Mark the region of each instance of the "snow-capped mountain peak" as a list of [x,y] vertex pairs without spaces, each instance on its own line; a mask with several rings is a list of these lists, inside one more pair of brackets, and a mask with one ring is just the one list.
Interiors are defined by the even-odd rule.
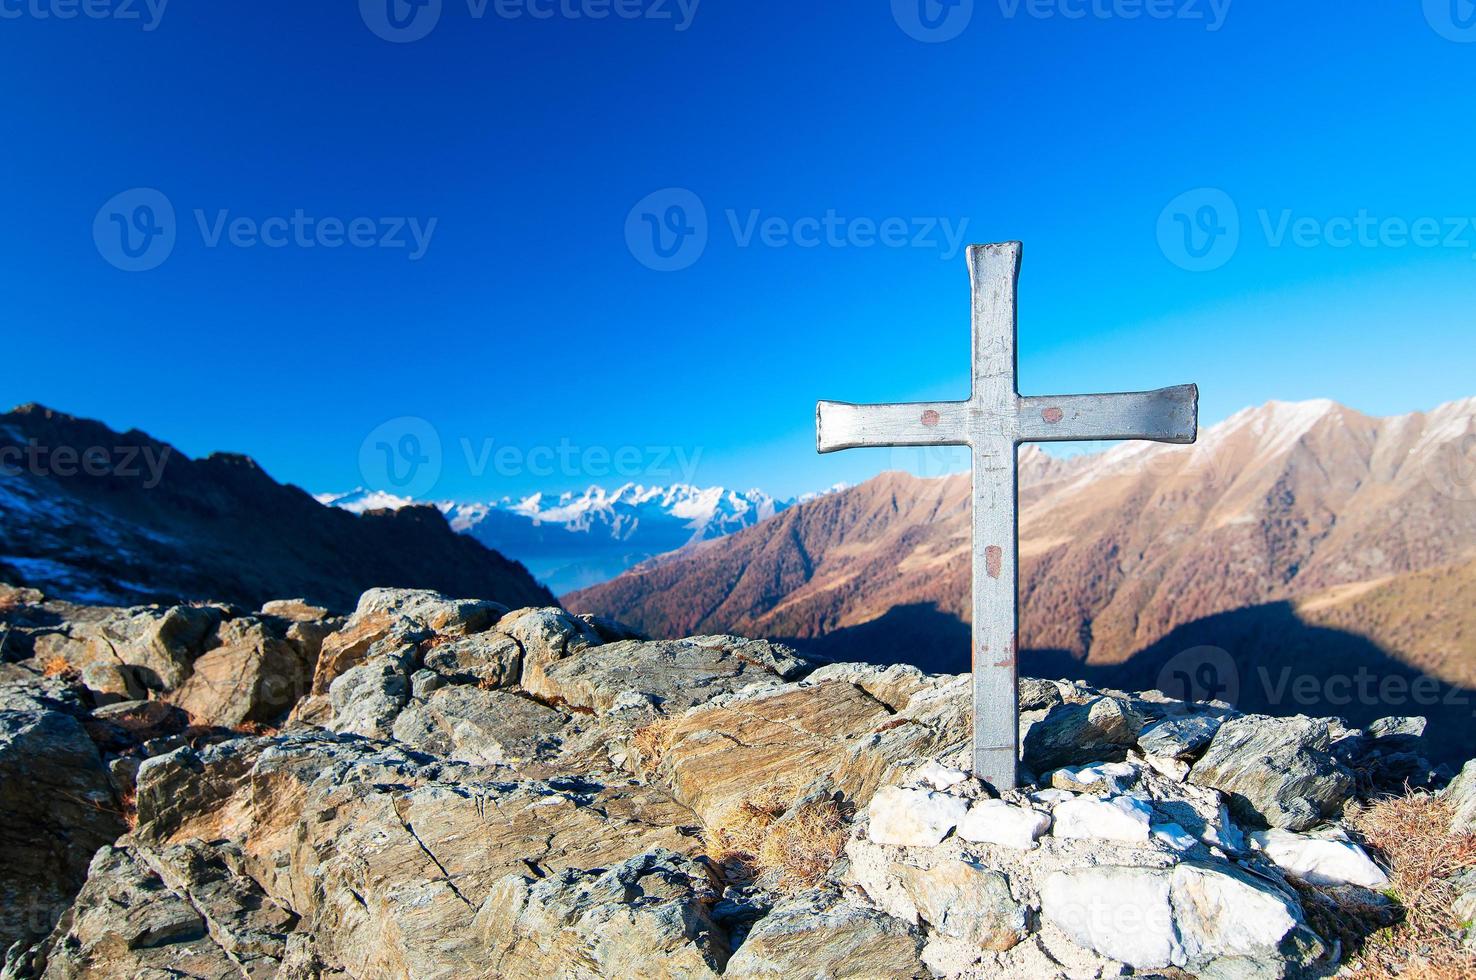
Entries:
[[[495,550],[524,563],[534,574],[560,593],[596,584],[652,557],[741,530],[777,514],[797,501],[779,500],[756,488],[743,491],[678,483],[665,486],[629,482],[611,489],[596,485],[555,495],[539,492],[522,497],[469,503],[444,502],[437,504],[455,530],[473,536]],[[404,507],[414,502],[386,493],[359,489],[346,494],[318,494],[319,501],[359,513],[373,509]]]

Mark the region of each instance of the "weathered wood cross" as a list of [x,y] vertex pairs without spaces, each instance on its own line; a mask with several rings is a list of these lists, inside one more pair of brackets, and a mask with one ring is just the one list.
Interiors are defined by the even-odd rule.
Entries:
[[1197,386],[1187,385],[1140,393],[1021,397],[1016,390],[1016,294],[1022,245],[1015,243],[970,246],[968,253],[973,294],[972,325],[972,397],[960,402],[867,405],[822,401],[817,406],[817,445],[820,453],[859,447],[898,446],[969,446],[973,456],[972,654],[973,674],[973,769],[997,790],[1013,788],[1017,781],[1018,698],[1017,687],[1018,594],[1017,447],[1024,442],[1140,439],[1171,443],[1193,443],[1197,433]]

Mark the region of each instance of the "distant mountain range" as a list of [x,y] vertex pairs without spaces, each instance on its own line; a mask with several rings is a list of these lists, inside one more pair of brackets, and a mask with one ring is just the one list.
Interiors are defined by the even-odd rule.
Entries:
[[[539,493],[516,500],[509,498],[483,503],[442,503],[437,505],[455,529],[526,565],[535,576],[559,594],[604,582],[649,559],[738,531],[778,514],[794,504],[796,500],[778,500],[759,490],[737,491],[717,487],[703,488],[680,484],[664,487],[629,483],[610,491],[594,485],[579,494],[567,493],[554,497]],[[413,501],[384,493],[360,489],[346,494],[320,494],[319,501],[355,512],[409,506]]]
[[[1367,669],[1379,677],[1424,671],[1469,701],[1476,674],[1476,398],[1424,412],[1379,420],[1328,401],[1273,403],[1241,412],[1204,432],[1194,447],[1127,442],[1100,454],[1056,459],[1031,446],[1021,449],[1022,670],[1034,674],[1083,676],[1146,688],[1182,667],[1183,657],[1226,661],[1199,646],[1225,650],[1244,705],[1286,709],[1296,694],[1277,684],[1285,668],[1321,681]],[[752,528],[648,563],[612,581],[564,597],[568,608],[614,616],[660,637],[719,632],[787,638],[822,653],[954,670],[968,669],[969,480],[965,475],[927,480],[891,472],[852,489],[794,507]],[[1417,702],[1369,694],[1340,713],[1427,714]],[[1461,709],[1470,728],[1476,705]]]
[[357,515],[321,505],[302,489],[277,483],[248,457],[221,452],[196,460],[137,430],[119,433],[98,422],[77,418],[33,404],[0,415],[0,582],[36,587],[55,597],[93,603],[131,604],[155,601],[220,600],[256,608],[266,599],[303,597],[337,610],[351,610],[363,590],[377,586],[423,587],[463,596],[495,599],[512,607],[552,604],[554,597],[521,566],[454,530],[434,507],[413,507]]

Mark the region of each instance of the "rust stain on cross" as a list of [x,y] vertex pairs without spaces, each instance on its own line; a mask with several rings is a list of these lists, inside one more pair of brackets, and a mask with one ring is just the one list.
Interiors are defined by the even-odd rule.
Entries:
[[1000,791],[1017,785],[1018,515],[1016,461],[1018,446],[1026,442],[1138,439],[1180,444],[1193,442],[1197,434],[1197,387],[1186,385],[1147,392],[1029,397],[1018,394],[1016,379],[1016,305],[1021,245],[1012,243],[970,246],[968,257],[972,289],[972,393],[966,401],[917,404],[860,405],[822,400],[816,407],[817,448],[822,453],[863,446],[967,446],[973,450],[972,649],[976,651],[973,696],[973,765],[975,773]]
[[1001,573],[1003,560],[1003,549],[997,545],[989,545],[985,550],[986,572],[991,579],[998,579]]

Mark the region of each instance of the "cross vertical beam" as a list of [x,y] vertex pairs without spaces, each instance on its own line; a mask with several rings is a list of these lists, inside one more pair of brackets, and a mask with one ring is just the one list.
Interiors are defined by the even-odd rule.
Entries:
[[1017,333],[1016,298],[1021,247],[1011,244],[968,249],[972,292],[973,389],[970,402],[974,419],[969,441],[972,448],[972,623],[973,771],[995,788],[1012,788],[1017,784],[1018,694],[1017,684],[1018,612],[1016,417]]
[[817,448],[822,453],[863,446],[963,445],[972,448],[972,572],[973,766],[976,774],[1000,791],[1017,785],[1018,751],[1018,526],[1017,449],[1021,442],[1074,440],[1143,439],[1173,443],[1192,443],[1197,435],[1197,387],[1189,385],[1138,393],[1021,397],[1017,390],[1016,339],[1017,286],[1022,246],[1016,242],[969,247],[968,256],[972,289],[972,391],[968,401],[908,404],[861,405],[823,401],[816,406]]

